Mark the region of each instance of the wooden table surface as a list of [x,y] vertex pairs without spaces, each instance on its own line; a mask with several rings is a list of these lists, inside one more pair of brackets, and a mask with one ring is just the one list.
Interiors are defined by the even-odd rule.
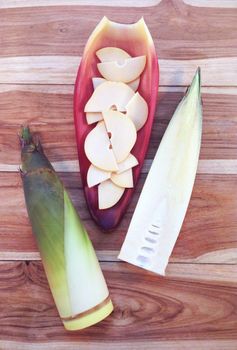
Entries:
[[[195,349],[237,349],[237,198],[236,194],[237,176],[237,0],[203,0],[111,0],[0,0],[0,261],[0,349],[28,350],[41,349],[94,350],[109,349]],[[104,14],[113,20],[127,23],[135,21],[144,16],[152,34],[159,57],[160,67],[160,87],[159,100],[149,148],[142,175],[131,204],[119,227],[110,234],[103,234],[90,218],[81,189],[73,122],[73,86],[78,65],[88,36]],[[80,332],[69,333],[64,330],[53,302],[32,235],[26,212],[18,167],[20,160],[17,134],[21,124],[29,123],[40,135],[48,157],[54,164],[69,191],[94,244],[109,286],[115,307],[114,313],[102,323]],[[188,213],[168,267],[166,277],[160,277],[125,263],[117,261],[117,255],[124,238],[146,175],[165,129],[198,64],[202,67],[203,99],[204,108],[203,140],[197,176]]]

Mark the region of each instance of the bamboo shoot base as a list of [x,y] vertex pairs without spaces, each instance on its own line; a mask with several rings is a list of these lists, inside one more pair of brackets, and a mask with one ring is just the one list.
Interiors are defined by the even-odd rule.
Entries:
[[111,314],[110,313],[113,311],[113,305],[109,296],[105,299],[105,300],[96,306],[92,308],[91,309],[69,318],[63,318],[62,321],[66,330],[73,331],[83,329],[91,326],[101,321]]

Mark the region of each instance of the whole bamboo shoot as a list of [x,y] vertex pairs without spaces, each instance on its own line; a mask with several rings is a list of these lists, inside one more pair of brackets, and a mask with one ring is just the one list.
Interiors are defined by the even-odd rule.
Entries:
[[106,283],[92,245],[68,194],[63,185],[43,151],[40,142],[33,138],[28,127],[23,127],[21,131],[21,143],[22,147],[21,156],[22,163],[21,172],[26,204],[32,228],[40,253],[51,291],[64,326],[68,330],[76,330],[88,327],[100,321],[109,315],[113,309]]

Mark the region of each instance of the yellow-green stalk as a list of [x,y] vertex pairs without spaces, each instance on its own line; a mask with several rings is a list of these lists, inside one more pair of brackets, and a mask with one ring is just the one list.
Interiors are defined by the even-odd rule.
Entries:
[[93,247],[85,229],[63,185],[43,151],[40,142],[33,139],[28,127],[23,127],[21,131],[21,143],[22,147],[21,158],[22,162],[21,172],[26,204],[32,228],[41,256],[48,282],[60,316],[66,329],[71,330],[76,330],[88,327],[102,320],[112,312],[113,307],[106,284]]

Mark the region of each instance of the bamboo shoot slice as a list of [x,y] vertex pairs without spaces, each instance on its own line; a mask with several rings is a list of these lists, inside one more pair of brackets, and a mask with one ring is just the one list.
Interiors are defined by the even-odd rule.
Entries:
[[138,93],[140,92],[136,92],[134,96],[131,99],[126,107],[127,112],[126,114],[133,122],[135,126],[137,131],[138,131],[143,127],[146,122],[148,115],[148,106],[146,102],[143,97]]
[[131,57],[128,53],[120,48],[114,47],[104,47],[96,52],[97,57],[98,57],[101,62],[112,62],[110,61],[124,62],[124,60]]
[[138,161],[134,155],[130,153],[128,156],[123,162],[119,163],[118,164],[118,169],[117,174],[119,174],[138,165]]
[[97,67],[101,75],[106,79],[110,81],[121,82],[127,83],[132,81],[139,77],[143,71],[145,67],[146,61],[146,56],[137,56],[139,57],[134,57],[126,59],[124,63],[120,64],[116,61],[110,62],[105,62],[99,63],[98,62]]
[[100,77],[93,77],[92,80],[94,90],[100,85],[105,82],[108,81],[104,78]]
[[91,164],[88,170],[87,175],[87,183],[89,188],[90,188],[110,178],[111,176],[111,172],[106,171],[96,167],[92,164]]
[[117,111],[110,110],[102,112],[104,121],[107,131],[110,135],[110,141],[112,146],[112,150],[117,163],[119,163],[126,159],[134,145],[135,144],[137,135],[135,126],[131,120],[121,113]]
[[126,112],[126,106],[135,93],[130,87],[125,84],[120,82],[115,82],[107,81],[102,84],[98,86],[86,104],[84,111],[87,112],[101,112],[104,110],[109,110],[112,106],[116,106],[118,111]]
[[125,188],[133,188],[133,176],[132,169],[129,169],[123,172],[118,174],[119,173],[112,173],[111,176],[111,181],[118,186]]
[[99,209],[107,209],[113,206],[119,201],[123,194],[125,190],[125,189],[116,185],[110,180],[107,180],[103,182],[98,186],[98,197]]
[[114,154],[111,148],[111,144],[109,138],[105,125],[103,121],[101,121],[93,128],[87,136],[85,140],[84,147],[86,155],[92,164],[101,169],[108,171],[118,171],[118,166]]
[[[104,78],[98,77],[93,77],[92,80],[94,90],[100,85],[105,82],[108,81]],[[135,92],[137,90],[140,82],[140,78],[138,78],[134,80],[126,84]]]
[[136,92],[139,86],[140,82],[140,77],[139,77],[134,80],[126,84],[129,86],[130,87],[131,87],[134,92]]
[[86,114],[86,118],[87,122],[89,125],[97,122],[103,120],[103,117],[101,112],[87,112]]

